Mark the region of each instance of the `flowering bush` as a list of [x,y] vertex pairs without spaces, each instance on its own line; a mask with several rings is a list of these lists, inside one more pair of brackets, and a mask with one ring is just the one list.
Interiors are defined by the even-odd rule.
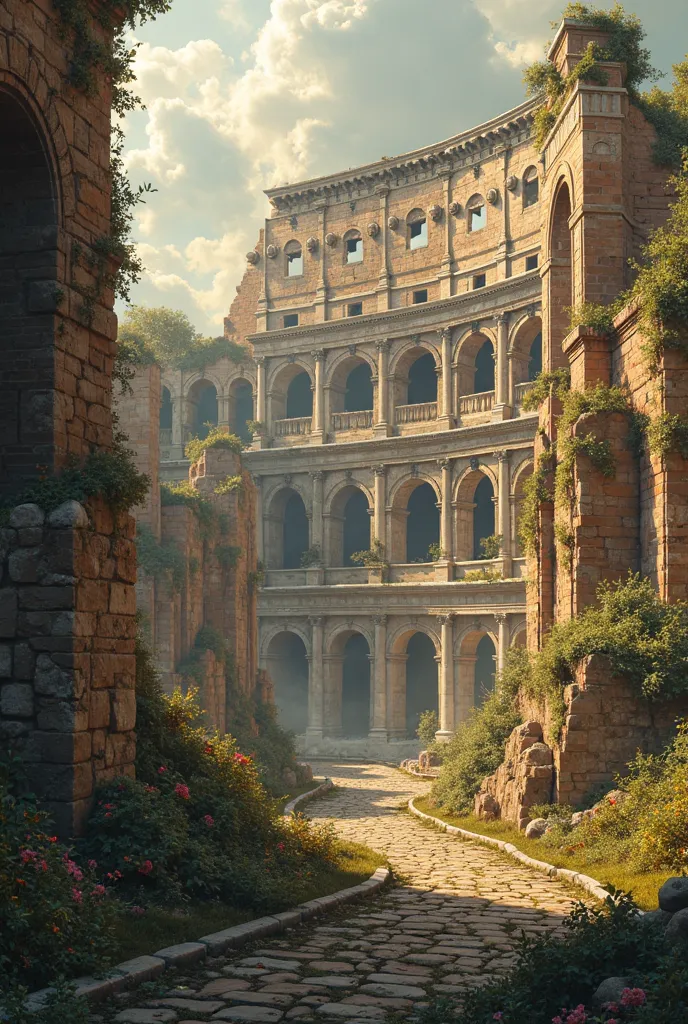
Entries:
[[111,951],[113,911],[98,873],[98,866],[93,860],[89,865],[77,858],[52,835],[49,819],[29,800],[17,799],[13,794],[9,774],[0,775],[0,901],[2,924],[0,928],[0,990],[5,991],[12,982],[20,982],[30,988],[38,987],[61,974],[70,975],[94,970]]

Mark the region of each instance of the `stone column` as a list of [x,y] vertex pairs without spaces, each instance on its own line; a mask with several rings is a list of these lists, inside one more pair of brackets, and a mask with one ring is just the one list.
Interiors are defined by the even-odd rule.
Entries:
[[508,314],[504,313],[497,316],[497,346],[495,376],[495,402],[492,416],[493,420],[503,420],[511,418],[511,408],[508,404]]
[[312,482],[312,507],[311,530],[311,546],[319,548],[324,562],[323,537],[323,485],[324,475],[323,471],[312,471],[310,475]]
[[498,462],[497,516],[497,533],[501,535],[502,574],[506,578],[510,578],[512,570],[512,554],[513,550],[511,532],[510,497],[510,471],[509,454],[507,450],[495,451],[494,456]]
[[377,343],[378,360],[377,383],[378,392],[377,413],[376,421],[374,425],[374,437],[386,437],[390,435],[389,408],[388,370],[389,342],[385,340]]
[[406,701],[405,697],[406,687],[406,665],[408,658],[408,654],[390,654],[388,660],[388,672],[390,687],[390,694],[388,704],[388,739],[402,739],[406,737]]
[[387,311],[390,307],[390,281],[388,251],[389,228],[387,223],[388,217],[388,204],[389,186],[383,185],[375,189],[380,201],[379,213],[380,219],[380,240],[381,254],[380,269],[377,290],[377,305],[378,311]]
[[324,655],[323,659],[324,669],[324,699],[323,734],[327,736],[338,737],[342,735],[342,683],[343,657],[339,655]]
[[182,448],[183,444],[183,412],[184,398],[183,393],[172,397],[172,445]]
[[498,675],[503,671],[506,656],[509,646],[509,628],[508,615],[505,613],[495,613],[494,617],[498,627],[498,636],[497,659],[496,666]]
[[311,352],[314,361],[315,371],[314,391],[313,418],[310,438],[312,443],[321,444],[325,441],[324,410],[324,392],[323,383],[325,354],[324,350],[316,350]]
[[326,217],[327,201],[314,204],[318,214],[318,244],[320,264],[320,275],[316,291],[316,296],[314,304],[314,317],[316,323],[324,322],[328,319],[327,300],[326,254],[327,250],[325,239],[327,232]]
[[444,189],[444,249],[439,277],[440,287],[440,298],[450,298],[452,293],[452,279],[451,222],[449,210],[451,200],[451,183],[452,173],[450,169],[439,172],[438,177],[442,180]]
[[267,362],[264,356],[255,356],[256,368],[256,419],[261,425],[258,434],[254,436],[254,445],[260,449],[263,445],[270,433],[270,424],[268,423],[267,394],[266,380]]
[[256,533],[256,542],[257,556],[258,560],[266,564],[264,544],[263,498],[262,489],[262,477],[259,475],[252,477],[255,485],[255,511]]
[[437,617],[441,627],[441,641],[439,687],[439,709],[440,727],[436,735],[437,741],[447,741],[453,736],[455,715],[454,710],[453,647],[453,613],[448,613]]
[[452,463],[450,459],[444,459],[439,461],[441,472],[441,488],[442,498],[441,521],[441,534],[440,545],[446,559],[451,561],[453,557],[452,526]]
[[374,466],[374,494],[373,527],[374,539],[379,541],[386,548],[386,531],[385,527],[386,505],[386,467],[383,465]]
[[451,350],[452,346],[452,333],[451,328],[444,328],[440,333],[441,347],[442,385],[441,392],[441,408],[438,426],[443,429],[452,429],[455,424],[455,415],[453,405],[452,370]]
[[306,743],[322,740],[323,730],[324,686],[323,673],[323,616],[309,617],[309,622],[311,626],[311,643],[312,649],[310,661],[310,669],[308,703],[308,724],[306,734]]
[[374,617],[375,631],[373,694],[373,705],[372,728],[370,734],[371,739],[387,741],[387,663],[386,659],[387,615],[379,615]]

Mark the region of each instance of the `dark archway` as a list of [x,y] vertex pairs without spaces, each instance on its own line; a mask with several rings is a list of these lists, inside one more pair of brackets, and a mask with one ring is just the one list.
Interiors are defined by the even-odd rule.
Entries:
[[294,376],[288,386],[286,401],[286,419],[310,417],[313,413],[313,398],[310,375],[303,371]]
[[55,310],[57,306],[57,252],[58,218],[55,187],[45,142],[31,114],[16,96],[0,88],[0,122],[2,129],[0,170],[0,340],[0,488],[14,490],[23,479],[33,478],[46,471],[40,466],[54,467],[55,365],[54,338]]
[[218,405],[217,390],[215,385],[206,380],[199,380],[194,383],[189,390],[188,397],[188,421],[193,435],[202,439],[206,438],[210,430],[218,425]]
[[423,483],[414,489],[408,500],[407,509],[408,514],[406,522],[406,562],[427,562],[432,560],[429,549],[433,545],[439,544],[440,534],[440,517],[435,491],[429,483]]
[[290,569],[299,568],[301,564],[301,557],[309,546],[309,526],[304,502],[299,494],[295,492],[287,499],[284,509],[283,528],[283,569]]
[[480,541],[484,538],[494,535],[495,531],[495,519],[494,490],[491,480],[484,475],[476,487],[474,494],[473,525],[473,559],[478,559],[484,556]]
[[344,398],[344,411],[351,412],[373,410],[373,395],[372,374],[370,366],[366,363],[359,363],[348,375],[346,379],[346,388]]
[[351,554],[369,549],[370,545],[371,521],[369,510],[368,499],[363,491],[356,489],[347,500],[344,509],[344,519],[342,531],[342,544],[343,550],[342,565],[351,565]]
[[247,425],[253,418],[253,390],[251,384],[245,380],[234,380],[229,388],[230,408],[230,431],[247,443],[252,437]]
[[412,363],[408,373],[408,388],[407,405],[437,402],[437,377],[435,360],[431,352],[427,352]]
[[269,672],[274,686],[275,702],[282,727],[297,734],[303,734],[306,730],[308,719],[309,668],[306,649],[302,639],[296,634],[284,630],[271,639],[268,649]]
[[346,642],[343,652],[342,679],[342,735],[351,738],[366,736],[370,729],[370,702],[371,698],[370,685],[370,650],[366,637],[356,632]]
[[475,371],[473,387],[473,393],[493,392],[495,388],[495,368],[493,346],[489,340],[484,342],[478,351],[475,358]]
[[538,332],[531,345],[529,350],[528,377],[528,381],[534,381],[542,370],[542,333]]
[[173,411],[171,393],[167,387],[163,386],[161,392],[161,397],[159,421],[160,430],[172,430],[173,416]]
[[574,305],[572,259],[572,238],[569,223],[572,209],[570,191],[567,183],[563,180],[557,191],[553,212],[550,242],[550,254],[551,260],[549,294],[549,350],[545,355],[546,370],[550,371],[569,364],[562,350],[562,343],[569,330],[569,319],[568,308]]
[[420,716],[424,711],[439,711],[438,685],[438,667],[435,658],[435,648],[433,642],[425,633],[417,632],[410,637],[407,647],[406,676],[406,734],[409,739],[415,737]]
[[494,642],[490,636],[486,634],[479,642],[476,648],[476,658],[474,672],[474,707],[480,707],[495,688],[495,660],[496,654]]

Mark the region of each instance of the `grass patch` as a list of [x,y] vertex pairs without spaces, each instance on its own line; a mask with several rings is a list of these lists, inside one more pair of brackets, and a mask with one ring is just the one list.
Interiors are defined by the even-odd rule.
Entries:
[[[117,948],[113,958],[113,964],[138,956],[150,954],[168,946],[187,941],[197,941],[199,937],[270,914],[270,908],[258,914],[244,908],[239,909],[221,902],[195,901],[178,908],[150,906],[139,917],[126,912],[117,918],[115,932]],[[387,866],[387,858],[363,844],[337,841],[336,846],[336,861],[313,871],[308,883],[300,887],[299,895],[292,903],[304,902],[355,886],[368,879],[379,866]],[[313,786],[305,786],[299,791],[308,791]],[[284,798],[286,802],[294,796],[296,792]]]
[[319,787],[325,780],[324,779],[309,782],[290,790],[287,794],[277,799],[277,806],[281,814],[284,813],[284,809],[287,803],[299,796],[311,792]]
[[645,910],[656,910],[658,888],[674,873],[668,870],[662,871],[637,872],[616,861],[599,861],[591,863],[583,851],[571,854],[544,846],[539,840],[529,839],[513,825],[502,821],[487,822],[472,815],[457,816],[435,806],[429,798],[416,798],[413,803],[420,811],[433,816],[451,825],[512,843],[517,849],[536,859],[594,877],[603,885],[612,884],[615,888],[631,893],[638,906]]

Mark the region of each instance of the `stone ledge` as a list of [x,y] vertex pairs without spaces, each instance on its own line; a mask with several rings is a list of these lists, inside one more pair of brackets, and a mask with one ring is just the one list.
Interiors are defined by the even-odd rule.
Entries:
[[[413,798],[408,803],[409,811],[418,818],[430,822],[444,831],[451,834],[459,835],[463,838],[479,842],[483,844],[493,846],[523,863],[537,870],[544,872],[550,877],[565,880],[585,890],[601,901],[605,900],[609,894],[598,881],[586,875],[577,873],[568,869],[558,868],[546,862],[537,860],[520,851],[512,844],[495,838],[472,832],[450,825],[439,819],[418,810],[415,806]],[[639,909],[638,914],[645,913]]]
[[283,816],[287,817],[295,812],[300,805],[305,803],[334,789],[334,784],[331,779],[326,778],[322,783],[313,789],[294,798],[284,806]]

